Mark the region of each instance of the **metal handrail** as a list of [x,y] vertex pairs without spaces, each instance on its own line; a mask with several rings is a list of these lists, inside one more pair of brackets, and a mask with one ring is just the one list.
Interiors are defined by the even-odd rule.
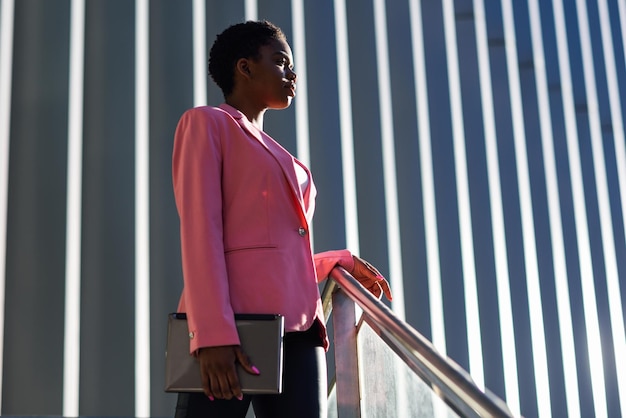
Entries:
[[322,299],[325,314],[328,319],[331,309],[331,300],[334,292],[342,291],[363,310],[365,320],[389,347],[417,374],[449,405],[458,412],[466,416],[513,417],[512,413],[501,399],[487,390],[482,390],[474,383],[469,374],[453,361],[439,353],[431,342],[405,322],[396,317],[392,311],[367,290],[343,268],[335,267],[331,272],[329,281],[323,292]]

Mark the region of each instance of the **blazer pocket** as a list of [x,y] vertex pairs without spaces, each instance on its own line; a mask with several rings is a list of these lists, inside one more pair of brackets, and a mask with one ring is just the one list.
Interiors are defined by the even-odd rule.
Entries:
[[282,252],[275,247],[266,247],[259,246],[238,249],[227,252],[225,257],[227,270],[232,294],[240,295],[251,289],[247,286],[252,282],[260,283],[265,282],[278,271],[282,270],[284,263],[282,259]]
[[268,250],[272,250],[277,249],[277,245],[265,244],[256,244],[256,245],[234,246],[236,247],[226,248],[224,252],[228,256],[234,253],[248,251],[257,250],[261,250],[265,249]]

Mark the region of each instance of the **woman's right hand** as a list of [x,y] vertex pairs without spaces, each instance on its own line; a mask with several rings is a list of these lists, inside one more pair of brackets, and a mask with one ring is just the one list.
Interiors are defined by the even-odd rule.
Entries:
[[205,347],[198,349],[197,358],[200,364],[202,381],[204,392],[209,399],[231,399],[234,397],[241,400],[243,395],[236,370],[236,363],[239,363],[245,371],[258,376],[259,372],[238,344],[229,346]]

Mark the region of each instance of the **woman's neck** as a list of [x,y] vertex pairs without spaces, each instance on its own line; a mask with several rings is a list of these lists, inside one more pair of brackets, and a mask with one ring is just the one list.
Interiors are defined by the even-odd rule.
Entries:
[[225,103],[235,108],[244,114],[251,123],[260,130],[263,130],[263,126],[264,116],[266,109],[264,108],[259,108],[259,106],[253,103],[246,97],[242,97],[235,95],[231,95],[225,99]]

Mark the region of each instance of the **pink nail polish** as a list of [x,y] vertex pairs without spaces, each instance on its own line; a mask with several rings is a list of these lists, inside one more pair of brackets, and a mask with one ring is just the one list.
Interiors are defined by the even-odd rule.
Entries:
[[214,397],[213,396],[209,396],[210,401],[214,401]]
[[252,366],[251,368],[258,376],[260,373],[260,372],[256,366]]
[[242,399],[243,401],[243,394],[242,394],[238,396],[237,395],[237,399],[241,401]]
[[379,280],[383,280],[384,278],[385,277],[380,274],[376,275],[375,278]]

